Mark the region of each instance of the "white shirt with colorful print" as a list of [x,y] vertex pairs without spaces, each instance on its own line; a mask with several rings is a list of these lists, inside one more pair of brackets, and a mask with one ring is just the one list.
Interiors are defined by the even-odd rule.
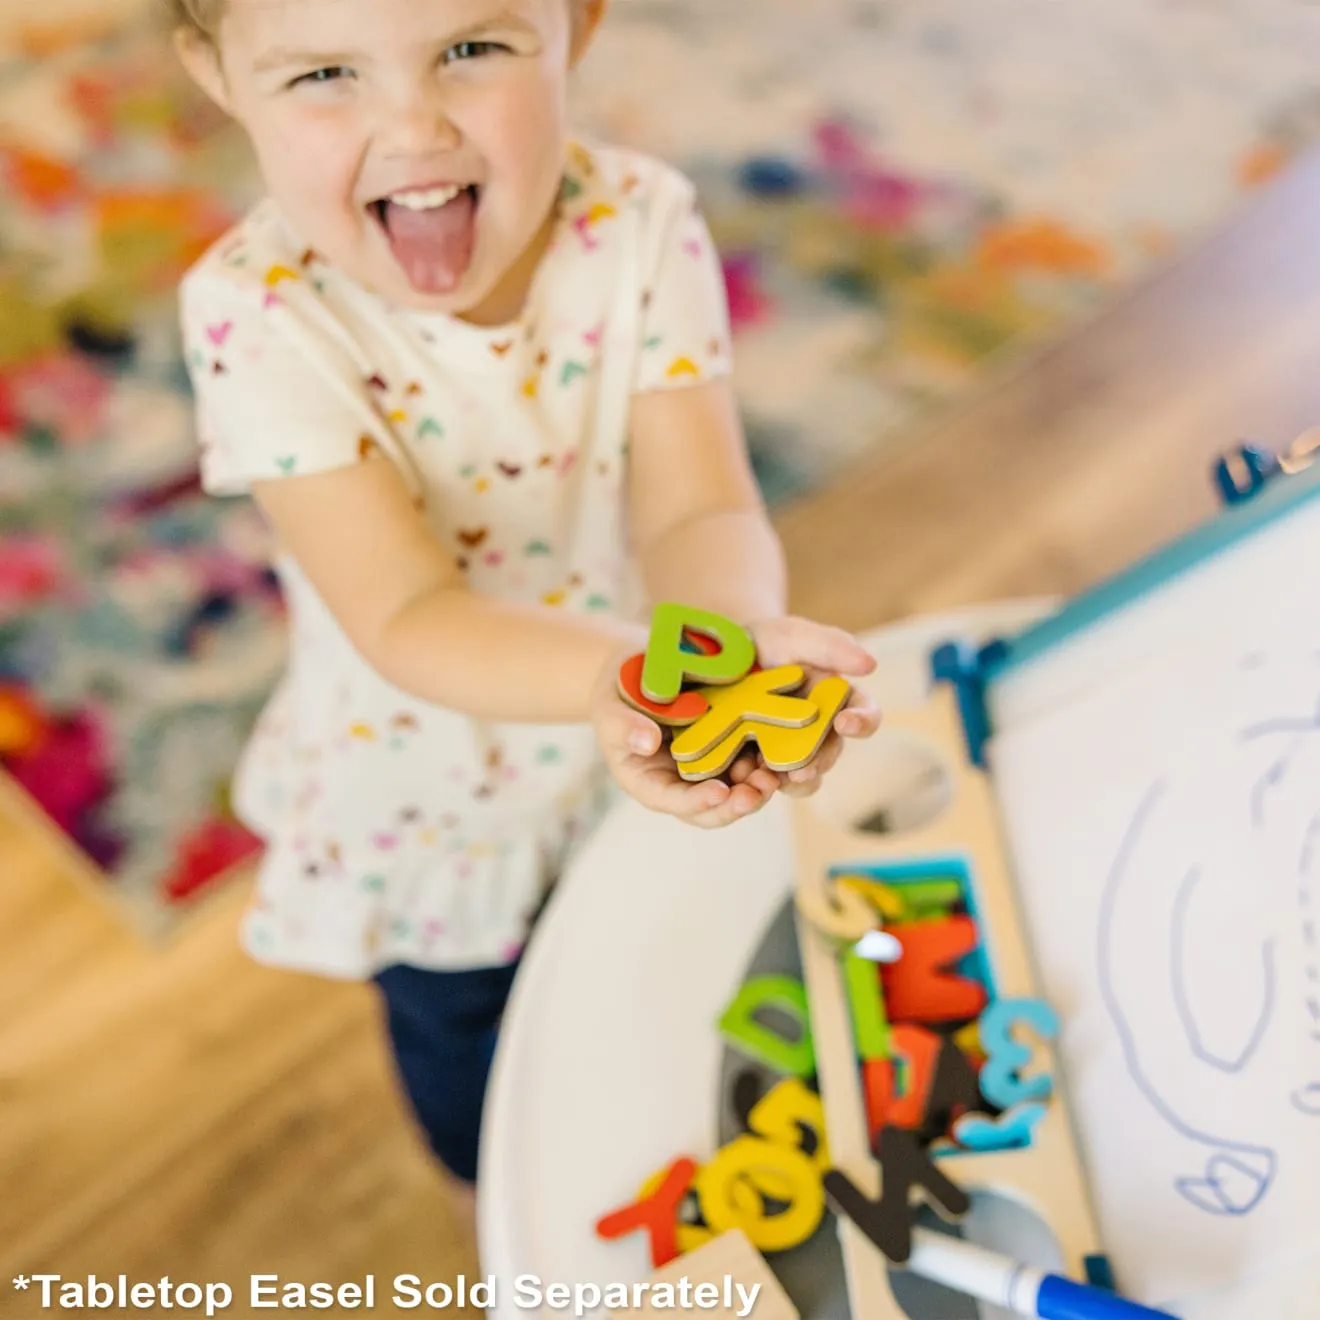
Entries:
[[[493,329],[396,307],[341,275],[301,242],[269,200],[260,204],[191,269],[181,287],[182,326],[197,403],[203,485],[214,495],[243,495],[252,481],[343,467],[379,449],[399,465],[436,535],[460,559],[472,590],[497,598],[636,617],[639,608],[624,516],[627,418],[632,394],[705,382],[730,371],[729,325],[720,265],[688,180],[665,164],[622,148],[574,146],[567,161],[555,232],[519,321]],[[417,699],[387,682],[360,657],[296,564],[284,556],[276,561],[290,611],[290,663],[237,768],[233,798],[236,812],[267,844],[241,938],[253,958],[276,965],[357,979],[395,961],[442,969],[501,964],[516,958],[549,887],[609,796],[591,727],[481,722]]]

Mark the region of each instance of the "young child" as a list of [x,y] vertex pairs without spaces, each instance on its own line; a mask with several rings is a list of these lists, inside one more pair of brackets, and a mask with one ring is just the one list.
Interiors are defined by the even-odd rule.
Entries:
[[654,725],[615,695],[618,663],[645,646],[646,601],[675,600],[730,616],[749,627],[762,662],[861,676],[873,661],[848,635],[786,616],[783,562],[747,462],[730,385],[729,332],[720,268],[689,183],[669,167],[633,152],[572,142],[566,122],[567,79],[601,19],[605,0],[174,0],[179,55],[196,82],[248,132],[269,195],[192,269],[181,286],[182,320],[197,402],[204,486],[215,495],[251,493],[274,531],[291,620],[290,663],[236,775],[235,807],[268,844],[242,940],[262,962],[379,984],[403,1085],[440,1161],[465,1186],[475,1181],[480,1111],[498,1023],[521,947],[569,847],[595,820],[609,777],[644,805],[709,828],[749,815],[778,791],[811,792],[847,737],[870,735],[878,715],[860,696],[842,711],[814,767],[782,777],[746,755],[723,783],[681,781]]

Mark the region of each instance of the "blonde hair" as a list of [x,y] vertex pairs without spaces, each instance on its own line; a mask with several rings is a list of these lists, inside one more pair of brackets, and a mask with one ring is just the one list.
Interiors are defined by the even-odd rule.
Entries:
[[168,20],[171,27],[189,29],[203,36],[214,38],[223,7],[223,0],[165,0]]
[[[224,0],[165,0],[168,21],[172,28],[189,29],[202,36],[214,39],[223,10]],[[582,14],[589,0],[569,0],[569,11],[575,22]]]

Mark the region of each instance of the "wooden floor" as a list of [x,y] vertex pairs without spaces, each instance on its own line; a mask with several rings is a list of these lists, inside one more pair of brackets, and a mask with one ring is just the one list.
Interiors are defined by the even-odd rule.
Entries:
[[[58,840],[0,797],[0,1317],[41,1316],[36,1293],[13,1293],[7,1280],[19,1271],[245,1282],[254,1271],[309,1281],[408,1272],[439,1280],[476,1265],[395,1092],[367,990],[254,967],[236,950],[235,925],[245,886],[235,886],[167,950],[140,948]],[[1210,455],[1248,434],[1281,444],[1320,417],[1320,160],[1310,161],[1262,195],[1223,235],[1073,341],[1002,384],[916,442],[781,518],[800,611],[859,629],[916,611],[1022,593],[1074,591],[1206,515],[1214,504],[1205,472]],[[236,1302],[227,1317],[262,1314]]]
[[[0,1317],[42,1315],[37,1292],[12,1292],[8,1281],[18,1272],[154,1280],[228,1281],[243,1298],[252,1273],[277,1273],[282,1279],[348,1281],[374,1271],[379,1283],[405,1272],[440,1281],[477,1268],[474,1246],[457,1225],[443,1188],[399,1100],[366,988],[257,968],[235,946],[235,922],[247,885],[236,884],[173,945],[163,950],[142,948],[64,848],[17,803],[0,801],[0,1274]],[[268,1314],[235,1301],[226,1316]]]
[[794,575],[794,610],[857,630],[917,612],[1015,595],[1071,593],[1113,572],[1211,514],[1218,502],[1208,474],[1214,456],[1249,437],[1279,448],[1320,421],[1320,248],[1313,236],[1320,221],[1320,156],[1311,156],[1255,198],[1217,235],[1096,323],[906,445],[902,453],[874,462],[821,496],[796,505],[779,523]]

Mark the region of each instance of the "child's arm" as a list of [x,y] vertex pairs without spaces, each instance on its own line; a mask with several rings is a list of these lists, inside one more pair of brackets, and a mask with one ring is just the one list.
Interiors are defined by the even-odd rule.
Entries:
[[592,688],[604,664],[625,647],[645,648],[645,630],[614,619],[572,613],[552,607],[489,599],[469,590],[459,568],[417,512],[402,476],[388,458],[374,458],[356,465],[307,475],[253,483],[252,492],[283,546],[300,567],[364,659],[393,684],[425,700],[475,717],[506,722],[579,722],[589,718]]
[[[630,439],[630,516],[648,595],[654,600],[676,600],[718,612],[748,627],[756,638],[759,658],[766,665],[794,663],[832,673],[861,676],[875,667],[871,655],[845,631],[786,617],[786,571],[781,545],[771,525],[748,459],[734,392],[727,380],[720,379],[689,388],[638,394],[634,401]],[[844,730],[852,732],[853,719],[841,716]]]
[[[782,550],[769,521],[751,467],[732,386],[729,315],[721,263],[689,182],[663,175],[644,270],[640,351],[633,387],[629,428],[628,495],[629,527],[649,598],[706,607],[747,627],[762,665],[800,664],[812,679],[822,672],[861,676],[874,669],[874,659],[847,633],[786,615],[786,573]],[[627,791],[644,804],[706,826],[720,826],[759,808],[778,788],[810,793],[839,754],[840,736],[863,737],[874,732],[879,718],[873,702],[859,691],[834,721],[834,730],[810,765],[781,779],[752,753],[739,758],[729,772],[732,788],[716,780],[693,784],[682,780],[654,722],[625,705],[602,679],[597,688],[594,722],[611,771]]]
[[634,397],[630,438],[630,524],[649,598],[654,601],[672,600],[710,610],[745,624],[783,616],[786,606],[786,572],[782,550],[747,459],[733,390],[725,378],[682,390],[644,392]]
[[[629,456],[629,518],[648,594],[654,600],[671,599],[713,610],[749,627],[762,665],[800,664],[809,672],[864,676],[874,668],[874,658],[844,631],[785,616],[785,570],[781,547],[767,516],[750,467],[732,388],[725,379],[685,388],[639,392],[633,400]],[[848,707],[836,717],[833,734],[810,765],[781,779],[749,752],[731,770],[732,789],[717,782],[687,783],[678,775],[655,724],[600,687],[595,727],[613,774],[631,795],[654,809],[671,812],[702,826],[721,826],[758,809],[779,787],[798,794],[812,793],[841,750],[840,737],[866,737],[876,730],[879,715],[871,698],[856,690]]]

